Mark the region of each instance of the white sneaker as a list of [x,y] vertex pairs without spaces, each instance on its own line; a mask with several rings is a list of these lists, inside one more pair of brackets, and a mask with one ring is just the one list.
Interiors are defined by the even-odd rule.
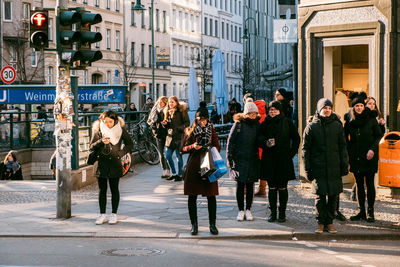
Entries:
[[250,210],[246,210],[245,215],[246,220],[251,221],[255,220],[254,219],[254,216],[253,218],[252,214]]
[[245,217],[245,212],[243,211],[239,211],[238,215],[237,216],[237,221],[243,221]]
[[103,224],[108,221],[106,214],[101,214],[97,219],[95,223],[97,224],[95,225],[99,225]]
[[115,224],[119,221],[117,219],[117,215],[116,213],[112,213],[109,218],[109,224]]

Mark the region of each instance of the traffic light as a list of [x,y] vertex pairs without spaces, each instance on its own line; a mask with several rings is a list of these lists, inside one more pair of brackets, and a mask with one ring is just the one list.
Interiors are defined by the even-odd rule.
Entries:
[[79,31],[81,35],[80,44],[79,42],[78,48],[82,55],[81,62],[81,66],[84,68],[89,65],[90,66],[92,62],[98,61],[98,60],[102,59],[102,55],[101,51],[95,50],[91,50],[91,44],[102,40],[102,35],[98,32],[91,32],[91,25],[93,25],[101,22],[102,18],[100,14],[93,13],[85,11],[81,11],[81,21]]
[[46,10],[41,10],[39,11],[31,11],[30,28],[30,47],[34,48],[36,50],[40,50],[44,48],[48,48],[48,11]]
[[[58,12],[57,23],[57,41],[58,39],[57,49],[61,59],[62,65],[67,65],[71,67],[71,69],[84,69],[93,62],[102,59],[102,52],[91,50],[91,43],[102,41],[102,36],[99,32],[90,32],[91,25],[102,22],[102,18],[100,14],[92,13],[79,8],[74,9],[64,10]],[[73,30],[73,25],[76,24],[75,30]],[[76,46],[72,46],[75,42]]]

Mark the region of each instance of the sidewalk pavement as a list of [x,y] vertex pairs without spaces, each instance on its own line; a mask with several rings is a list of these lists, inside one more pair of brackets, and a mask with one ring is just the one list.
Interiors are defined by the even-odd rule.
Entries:
[[[219,180],[219,190],[220,194],[217,198],[217,226],[220,232],[219,236],[213,236],[209,233],[208,221],[207,198],[198,197],[199,235],[194,237],[190,236],[190,223],[187,206],[187,196],[183,196],[183,182],[166,181],[160,178],[161,172],[160,167],[141,164],[135,167],[135,173],[122,178],[120,182],[121,199],[118,214],[119,222],[115,225],[94,225],[99,212],[97,197],[97,185],[92,185],[78,191],[72,192],[72,219],[56,219],[56,181],[0,181],[0,237],[108,237],[151,238],[247,238],[320,240],[345,239],[400,239],[400,200],[376,200],[376,223],[356,222],[335,222],[339,234],[333,235],[326,233],[319,235],[313,234],[316,224],[314,212],[314,197],[308,188],[295,181],[289,184],[289,201],[287,211],[287,223],[267,223],[267,198],[255,198],[252,209],[255,221],[236,222],[237,208],[235,194],[235,182],[230,180],[227,175]],[[348,217],[356,212],[357,204],[349,199],[350,194],[348,189],[341,197],[341,210]],[[111,213],[110,195],[107,205],[107,213]]]

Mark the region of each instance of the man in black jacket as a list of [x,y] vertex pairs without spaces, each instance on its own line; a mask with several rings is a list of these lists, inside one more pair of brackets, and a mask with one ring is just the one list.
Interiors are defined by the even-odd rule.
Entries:
[[333,103],[327,98],[321,98],[317,104],[317,112],[313,117],[304,130],[302,152],[303,159],[308,180],[312,182],[312,189],[314,194],[316,194],[316,205],[318,226],[315,232],[319,234],[323,233],[325,226],[330,234],[338,231],[333,227],[333,222],[337,199],[339,194],[343,191],[342,177],[348,173],[348,159],[343,127],[337,115],[332,112]]

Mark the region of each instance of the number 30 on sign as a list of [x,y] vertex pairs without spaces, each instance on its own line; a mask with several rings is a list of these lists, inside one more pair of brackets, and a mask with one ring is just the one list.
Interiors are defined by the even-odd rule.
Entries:
[[4,83],[9,84],[13,83],[15,81],[16,77],[16,73],[15,69],[11,66],[5,66],[1,71],[1,78]]

